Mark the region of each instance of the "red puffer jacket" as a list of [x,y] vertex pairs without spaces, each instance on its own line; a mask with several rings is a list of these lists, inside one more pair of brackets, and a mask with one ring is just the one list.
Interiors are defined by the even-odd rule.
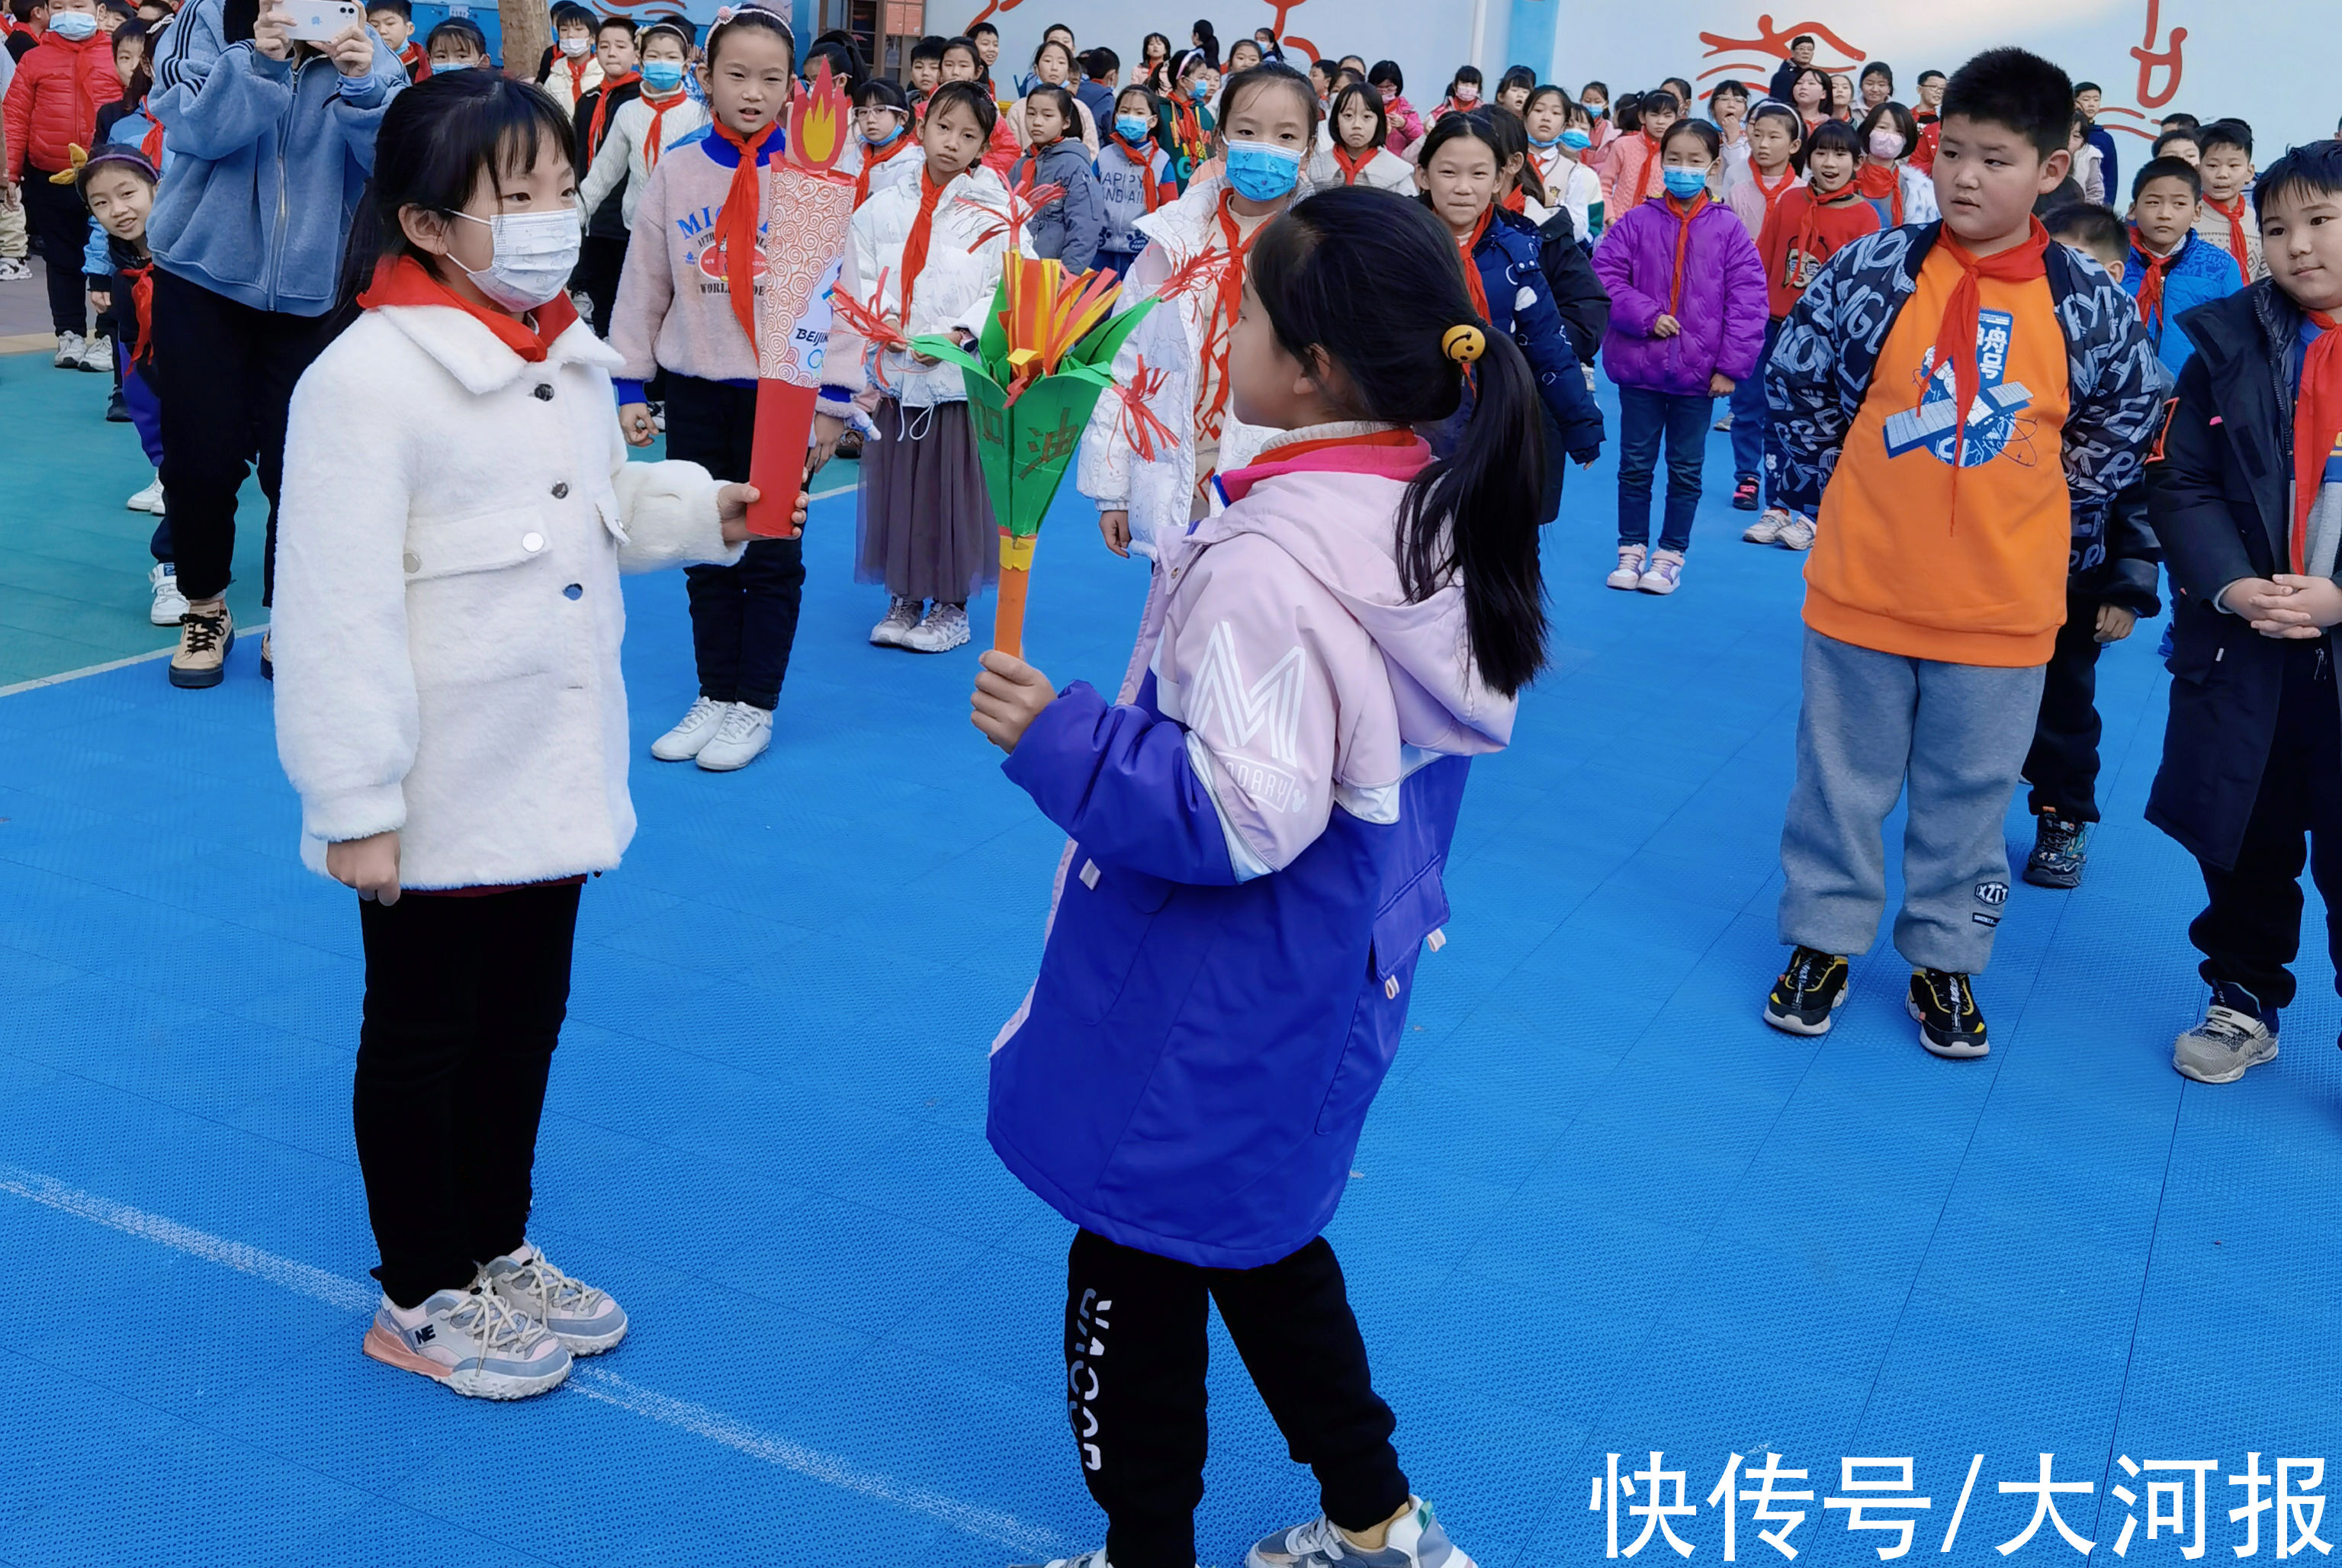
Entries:
[[7,178],[14,183],[25,180],[27,163],[37,171],[58,172],[70,165],[69,144],[88,147],[94,139],[98,108],[121,97],[110,36],[102,31],[76,45],[50,31],[22,60],[0,108],[5,114]]

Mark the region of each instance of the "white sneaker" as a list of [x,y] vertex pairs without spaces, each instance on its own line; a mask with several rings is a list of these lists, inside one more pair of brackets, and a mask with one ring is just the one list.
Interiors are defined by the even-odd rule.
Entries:
[[16,257],[0,257],[0,282],[27,281],[31,275],[27,260]]
[[1742,538],[1746,542],[1767,544],[1777,543],[1783,529],[1791,520],[1791,515],[1785,508],[1774,507],[1766,510],[1743,531]]
[[165,495],[163,484],[158,471],[151,482],[125,501],[125,509],[145,512],[158,515],[165,514]]
[[914,651],[934,654],[946,652],[968,643],[971,634],[965,606],[938,604],[906,636],[904,645]]
[[87,339],[80,363],[80,368],[86,371],[110,375],[113,369],[113,343],[109,337],[99,334]]
[[1256,1542],[1246,1554],[1246,1568],[1474,1568],[1473,1559],[1453,1545],[1428,1503],[1411,1496],[1409,1511],[1389,1525],[1383,1547],[1369,1550],[1353,1543],[1323,1515],[1306,1523],[1282,1531]]
[[1718,432],[1729,432],[1733,427],[1733,414],[1728,412],[1713,423],[1713,429]]
[[385,1296],[362,1344],[365,1354],[390,1366],[428,1377],[465,1396],[504,1400],[518,1399],[550,1391],[566,1378],[572,1368],[572,1353],[559,1339],[492,1292],[476,1286],[466,1291],[441,1290],[411,1313],[395,1308]]
[[1682,552],[1662,549],[1654,553],[1647,567],[1640,576],[1636,585],[1641,592],[1657,595],[1672,594],[1678,585],[1684,564]]
[[1639,586],[1646,556],[1646,547],[1636,544],[1622,544],[1617,547],[1617,565],[1606,579],[1607,587],[1632,592]]
[[1794,551],[1805,551],[1810,549],[1815,540],[1817,529],[1815,520],[1797,514],[1780,529],[1775,542],[1782,547]]
[[87,344],[82,334],[75,332],[68,332],[59,335],[54,363],[55,367],[77,370],[83,368],[82,361],[87,350]]
[[518,1251],[490,1261],[482,1269],[480,1281],[511,1306],[543,1325],[576,1356],[596,1354],[617,1345],[629,1329],[626,1314],[607,1293],[589,1286],[553,1266],[539,1249],[525,1242]]
[[704,696],[697,698],[681,721],[651,745],[651,754],[657,760],[671,762],[691,760],[715,737],[732,704],[717,702]]
[[716,773],[740,770],[769,748],[771,741],[773,713],[744,702],[732,704],[724,717],[717,734],[699,749],[696,759],[700,768]]
[[887,613],[870,633],[869,642],[878,646],[908,647],[908,634],[918,626],[921,619],[922,604],[920,601],[896,597],[891,599]]
[[158,626],[177,625],[187,611],[189,604],[177,586],[174,564],[158,562],[150,571],[149,578],[151,596],[150,624]]

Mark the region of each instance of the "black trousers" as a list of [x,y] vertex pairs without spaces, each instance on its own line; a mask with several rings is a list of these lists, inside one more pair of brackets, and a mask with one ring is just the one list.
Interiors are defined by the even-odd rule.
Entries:
[[355,1139],[381,1263],[373,1273],[395,1304],[415,1307],[438,1289],[466,1287],[482,1263],[516,1249],[525,1238],[535,1147],[553,1053],[566,1010],[580,886],[535,886],[477,896],[403,895],[395,904],[358,904],[365,957],[365,990],[353,1100]]
[[264,567],[264,604],[271,602],[277,510],[290,395],[301,375],[340,329],[341,314],[313,317],[257,310],[156,267],[153,273],[152,333],[155,350],[147,372],[161,406],[162,477],[175,538],[180,589],[191,601],[215,598],[228,586],[235,544],[238,491],[254,465],[269,504]]
[[571,279],[572,287],[586,294],[592,303],[591,325],[596,335],[606,339],[629,243],[628,235],[603,235],[589,233],[584,239],[580,257]]
[[1321,1236],[1278,1263],[1247,1270],[1208,1269],[1128,1248],[1085,1230],[1069,1250],[1066,1335],[1069,1415],[1089,1493],[1108,1516],[1107,1553],[1116,1568],[1192,1568],[1196,1561],[1193,1513],[1203,1495],[1207,1442],[1206,1384],[1208,1306],[1214,1301],[1295,1462],[1310,1465],[1319,1481],[1323,1511],[1339,1526],[1363,1532],[1388,1519],[1407,1502],[1411,1490],[1390,1442],[1396,1418],[1372,1388],[1365,1347],[1334,1252]]
[[[802,540],[754,539],[736,566],[696,565],[685,568],[701,695],[718,702],[744,702],[769,711],[776,706],[796,634],[806,575]],[[756,403],[756,389],[670,373],[666,377],[667,455],[698,463],[720,481],[745,482],[749,478]]]
[[45,262],[45,284],[54,332],[85,334],[88,318],[83,257],[92,219],[74,185],[51,185],[49,172],[27,163],[20,190],[24,205],[30,251]]
[[2094,786],[2100,768],[2101,718],[2095,707],[2095,674],[2102,646],[2096,639],[2097,603],[2075,599],[2068,602],[2067,619],[2057,636],[2054,653],[2047,667],[2036,733],[2021,774],[2030,785],[2029,808],[2036,816],[2048,811],[2071,821],[2093,824],[2100,820]]
[[2189,927],[2189,939],[2205,955],[2198,971],[2207,983],[2240,984],[2268,1010],[2290,1004],[2297,984],[2287,966],[2297,956],[2305,901],[2298,883],[2306,862],[2327,905],[2328,951],[2342,967],[2342,723],[2328,638],[2287,647],[2277,732],[2236,864],[2227,870],[2202,864],[2209,904]]

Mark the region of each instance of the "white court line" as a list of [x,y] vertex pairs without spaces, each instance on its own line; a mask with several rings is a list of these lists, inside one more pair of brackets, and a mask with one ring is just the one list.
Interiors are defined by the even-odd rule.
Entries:
[[[177,651],[178,644],[175,643],[165,647],[142,654],[0,686],[0,698],[170,657]],[[268,632],[268,623],[263,622],[251,626],[236,626],[237,638]]]
[[[580,1365],[565,1387],[586,1398],[726,1446],[744,1455],[831,1486],[927,1516],[965,1533],[1047,1558],[1065,1552],[1056,1535],[1008,1514],[899,1483],[887,1476],[859,1471],[842,1459],[761,1431],[722,1413],[666,1395],[596,1367]],[[0,1191],[248,1275],[351,1313],[373,1312],[380,1298],[378,1289],[65,1185],[46,1175],[0,1164]]]

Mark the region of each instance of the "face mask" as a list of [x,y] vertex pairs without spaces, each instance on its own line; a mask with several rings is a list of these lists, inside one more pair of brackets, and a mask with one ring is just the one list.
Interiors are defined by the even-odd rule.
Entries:
[[1883,160],[1892,160],[1901,156],[1905,150],[1905,140],[1898,132],[1882,127],[1871,133],[1868,142],[1869,152],[1874,157]]
[[78,43],[89,39],[98,31],[96,18],[92,15],[77,12],[55,14],[49,25],[49,30],[55,33],[66,41]]
[[582,57],[591,51],[592,45],[590,40],[569,37],[565,37],[560,40],[559,47],[563,55],[572,59]]
[[1456,88],[1453,95],[1455,101],[1460,104],[1470,104],[1476,102],[1479,95],[1479,89],[1468,84],[1459,84]]
[[485,298],[507,310],[526,312],[542,305],[564,291],[582,250],[582,229],[575,210],[525,214],[500,214],[488,220],[460,213],[454,215],[490,227],[492,235],[492,259],[487,269],[462,268]]
[[1558,138],[1562,145],[1575,151],[1583,151],[1591,146],[1591,137],[1587,132],[1572,127],[1564,131]]
[[1125,141],[1136,144],[1149,134],[1151,127],[1150,123],[1143,117],[1135,115],[1121,115],[1115,122],[1115,129]]
[[1563,139],[1561,135],[1541,139],[1532,135],[1527,137],[1530,145],[1541,149],[1550,148],[1561,143]]
[[1200,103],[1207,99],[1210,95],[1210,87],[1206,81],[1199,79],[1187,87],[1187,94],[1192,101]]
[[1228,181],[1239,195],[1253,202],[1272,202],[1286,196],[1296,188],[1302,160],[1300,149],[1254,142],[1230,142],[1227,146],[1226,164]]
[[1703,171],[1682,168],[1668,168],[1664,171],[1663,177],[1667,193],[1680,200],[1689,200],[1706,187],[1706,173]]
[[432,61],[431,69],[434,75],[471,69],[473,63],[466,61]]
[[1585,105],[1593,119],[1599,120],[1606,116],[1606,104],[1597,103]]
[[893,125],[882,135],[873,137],[866,133],[863,137],[865,144],[872,149],[880,149],[892,145],[903,133],[904,127],[898,123]]
[[653,93],[663,95],[672,92],[682,85],[685,72],[684,62],[660,59],[644,62],[639,70],[644,86]]

